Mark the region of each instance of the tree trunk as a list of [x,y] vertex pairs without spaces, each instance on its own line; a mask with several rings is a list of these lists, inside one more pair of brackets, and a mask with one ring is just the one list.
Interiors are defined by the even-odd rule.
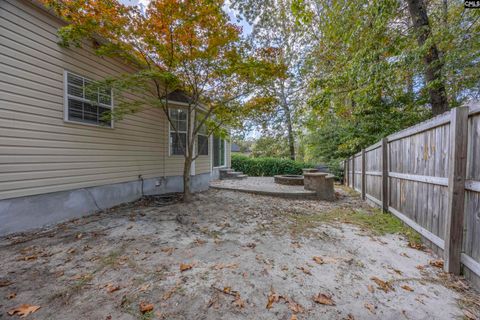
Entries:
[[183,201],[185,202],[189,202],[192,200],[191,185],[191,166],[192,162],[190,158],[189,160],[188,157],[185,157],[185,161],[183,175]]
[[293,128],[291,114],[289,107],[285,104],[283,107],[285,114],[285,118],[287,126],[288,143],[289,145],[290,158],[295,161],[295,141],[293,132]]
[[[429,87],[428,92],[433,114],[437,115],[448,111],[448,104],[445,86],[443,81],[441,78],[442,64],[439,57],[439,52],[435,43],[431,42],[425,53],[424,58],[425,68],[426,66],[425,74],[426,82]],[[417,40],[420,46],[424,46],[431,35],[431,29],[429,23],[426,6],[424,0],[407,0],[408,7],[414,28],[417,34]]]

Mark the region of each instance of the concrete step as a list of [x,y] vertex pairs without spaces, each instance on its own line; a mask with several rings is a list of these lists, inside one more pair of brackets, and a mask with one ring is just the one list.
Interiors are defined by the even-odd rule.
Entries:
[[234,169],[228,168],[223,168],[219,169],[219,172],[234,172]]
[[237,178],[240,179],[244,179],[248,178],[248,175],[244,174],[240,174],[242,175],[238,175]]

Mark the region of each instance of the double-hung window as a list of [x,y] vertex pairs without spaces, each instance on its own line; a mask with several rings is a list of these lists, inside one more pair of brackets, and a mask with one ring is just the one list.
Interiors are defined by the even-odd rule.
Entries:
[[65,101],[65,120],[108,127],[112,127],[112,123],[110,115],[113,107],[112,88],[105,88],[95,85],[94,81],[66,71],[65,74],[65,88],[66,92]]
[[187,115],[187,111],[184,109],[169,109],[170,125],[170,155],[184,155],[187,143],[187,128],[188,124]]
[[[205,124],[204,124],[199,128],[197,136],[197,151],[198,155],[208,155],[209,153],[209,138],[207,134],[207,129]],[[203,118],[199,120],[202,121]]]
[[213,166],[216,167],[220,167],[225,165],[225,140],[219,137],[214,136],[213,139]]

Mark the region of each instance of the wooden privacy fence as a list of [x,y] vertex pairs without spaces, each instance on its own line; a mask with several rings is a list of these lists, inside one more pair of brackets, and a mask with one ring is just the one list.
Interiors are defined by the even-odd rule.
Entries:
[[464,265],[465,275],[478,281],[480,276],[480,104],[457,108],[417,125],[391,135],[345,160],[345,184],[360,192],[363,198],[392,213],[443,251],[446,271],[459,274]]

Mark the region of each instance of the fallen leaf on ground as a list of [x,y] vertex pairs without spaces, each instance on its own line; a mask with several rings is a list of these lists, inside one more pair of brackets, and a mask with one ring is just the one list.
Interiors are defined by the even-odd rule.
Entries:
[[443,268],[444,264],[444,261],[439,259],[440,260],[430,260],[429,263],[432,267],[433,266],[439,268]]
[[77,239],[81,239],[83,236],[83,234],[81,233],[77,234],[76,237]]
[[4,287],[9,286],[12,284],[13,284],[13,282],[9,280],[3,279],[4,280],[0,279],[0,287]]
[[364,305],[366,309],[367,309],[373,314],[377,313],[375,311],[376,307],[373,304],[369,303],[365,303]]
[[120,286],[112,284],[113,283],[108,283],[106,286],[106,288],[108,293],[112,293],[120,289]]
[[171,247],[167,247],[165,248],[161,248],[161,251],[168,254],[169,255],[170,255],[174,252],[175,248]]
[[18,259],[21,261],[32,261],[37,259],[38,257],[35,255],[29,255],[21,257]]
[[255,243],[249,243],[245,245],[247,247],[253,249],[257,246],[256,245]]
[[234,263],[227,264],[219,263],[220,264],[215,264],[212,268],[215,270],[221,270],[225,268],[231,269],[235,269],[238,268],[238,264]]
[[290,319],[291,320],[298,320],[297,316],[294,314],[293,314]]
[[375,290],[373,286],[372,285],[368,285],[368,290],[370,293],[374,293]]
[[330,295],[325,294],[321,293],[318,293],[317,295],[313,297],[313,301],[317,303],[325,305],[334,306],[335,304],[335,303]]
[[389,282],[384,281],[376,277],[372,277],[371,280],[375,282],[378,286],[378,288],[384,291],[385,292],[394,291],[394,289]]
[[245,307],[245,302],[242,298],[241,300],[240,294],[237,294],[234,301],[233,300],[233,305],[238,308],[240,309]]
[[402,285],[401,288],[407,291],[413,292],[414,290],[414,289],[407,285]]
[[155,305],[144,302],[141,302],[139,306],[140,312],[143,313],[149,312],[153,310]]
[[180,263],[180,271],[183,272],[189,270],[193,268],[193,265],[191,264],[186,264],[182,263],[181,265]]
[[9,299],[10,300],[15,298],[16,297],[16,293],[11,293],[7,295],[7,299]]
[[16,314],[21,317],[25,317],[30,314],[36,312],[39,308],[40,310],[40,306],[38,306],[27,304],[23,304],[7,312],[11,316]]
[[311,271],[307,268],[303,266],[299,267],[296,268],[302,271],[302,272],[308,275],[312,275]]
[[403,252],[401,253],[400,254],[400,255],[405,257],[410,258],[410,257],[407,253]]
[[421,243],[411,242],[409,242],[408,245],[410,247],[417,250],[423,251],[424,247]]
[[424,270],[425,268],[425,266],[421,265],[417,265],[416,268],[420,270]]
[[313,259],[317,264],[321,264],[320,265],[325,263],[325,262],[322,257],[318,256],[314,256]]
[[74,248],[72,248],[68,250],[67,253],[71,254],[75,253],[76,249]]
[[305,310],[303,306],[291,299],[288,299],[288,306],[291,311],[295,313],[303,313]]
[[346,318],[343,320],[355,320],[354,316],[352,314],[348,314]]
[[281,296],[273,291],[274,290],[271,290],[268,297],[268,301],[266,307],[267,309],[271,309],[274,303],[276,303],[283,297]]

